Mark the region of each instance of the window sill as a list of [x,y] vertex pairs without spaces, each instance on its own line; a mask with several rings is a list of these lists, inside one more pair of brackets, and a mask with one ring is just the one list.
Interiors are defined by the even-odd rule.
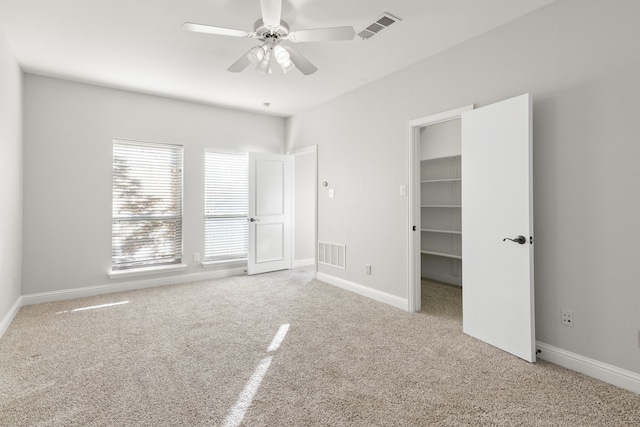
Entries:
[[209,268],[224,265],[230,265],[245,264],[245,266],[247,262],[247,258],[240,258],[238,259],[230,259],[215,261],[203,261],[201,264],[203,268]]
[[161,266],[148,267],[124,270],[111,270],[106,274],[112,279],[146,275],[157,274],[169,272],[179,271],[183,270],[187,268],[187,264],[175,264],[171,265]]

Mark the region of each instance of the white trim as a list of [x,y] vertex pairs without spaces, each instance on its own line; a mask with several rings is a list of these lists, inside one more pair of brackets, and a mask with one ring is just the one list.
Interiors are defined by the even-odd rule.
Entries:
[[310,266],[315,266],[315,258],[309,258],[311,259],[295,260],[293,262],[293,268],[296,268]]
[[[292,178],[291,187],[291,232],[292,268],[296,268],[309,265],[315,265],[315,260],[317,257],[317,247],[318,241],[317,232],[318,228],[317,224],[318,212],[318,164],[317,145],[313,145],[286,152],[287,155],[294,157],[294,161],[291,162],[291,169]],[[303,260],[299,261],[295,260],[296,253],[295,240],[295,217],[296,213],[295,204],[295,188],[296,184],[295,175],[295,157],[301,155],[306,155],[308,154],[313,154],[315,158],[315,166],[314,199],[315,204],[314,215],[314,247],[316,251],[312,264],[306,264],[300,265],[296,263],[309,260]]]
[[315,153],[317,152],[317,145],[313,145],[305,147],[304,147],[290,151],[289,151],[285,154],[292,155],[301,155]]
[[547,361],[571,370],[579,372],[591,377],[627,390],[640,394],[640,374],[623,369],[574,353],[537,341],[536,345],[539,351],[538,357]]
[[409,126],[420,128],[426,126],[460,118],[463,113],[469,111],[473,110],[474,106],[472,104],[450,110],[410,120],[408,123]]
[[47,292],[22,295],[22,306],[64,300],[106,294],[146,288],[178,284],[197,281],[215,279],[219,278],[245,274],[245,267],[231,269],[210,271],[176,276],[164,277],[142,280],[128,281],[115,284],[83,287]]
[[136,268],[121,270],[111,270],[107,273],[108,277],[112,279],[139,276],[146,275],[159,274],[169,272],[179,271],[183,270],[187,268],[187,264],[175,264],[173,265],[156,266],[150,267]]
[[202,261],[200,265],[204,268],[209,268],[216,267],[222,265],[243,265],[246,269],[247,259],[245,256],[245,258],[231,259],[226,259],[215,261]]
[[430,280],[434,280],[447,283],[453,286],[457,286],[461,287],[462,285],[462,278],[460,277],[454,277],[450,275],[443,274],[437,273],[429,273],[429,277],[424,277],[425,279]]
[[[420,128],[430,125],[461,118],[462,113],[473,110],[473,104],[427,116],[407,121],[406,133],[407,145],[407,163],[406,167],[408,174],[407,192],[408,196],[408,222],[407,226],[408,238],[408,276],[407,289],[408,301],[407,310],[413,312],[421,311],[420,251],[418,234],[420,229],[420,189],[418,185],[420,181],[419,154]],[[417,231],[412,231],[415,225]]]
[[14,304],[7,313],[0,321],[0,339],[9,327],[21,307],[22,307],[23,303],[22,297],[18,297],[18,298]]
[[339,278],[323,273],[318,272],[316,275],[316,279],[342,289],[347,290],[380,302],[385,303],[403,310],[407,310],[408,304],[407,299],[398,297],[394,295],[367,287],[362,285]]

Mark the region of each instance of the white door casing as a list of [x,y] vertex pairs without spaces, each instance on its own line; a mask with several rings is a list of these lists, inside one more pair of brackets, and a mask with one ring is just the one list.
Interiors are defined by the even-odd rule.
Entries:
[[248,267],[247,271],[249,275],[291,268],[291,156],[263,153],[249,153],[249,230]]
[[[531,362],[536,360],[535,341],[533,259],[532,138],[532,99],[529,93],[462,114],[462,187],[463,329],[465,333]],[[504,238],[515,239],[523,235],[525,242],[520,244]]]
[[409,173],[408,186],[409,220],[409,234],[408,238],[409,244],[408,256],[409,282],[408,287],[407,310],[411,312],[421,312],[421,275],[420,232],[421,228],[420,173],[420,128],[451,120],[460,119],[463,113],[473,109],[473,104],[462,107],[415,119],[411,120],[407,124],[408,158],[408,169]]

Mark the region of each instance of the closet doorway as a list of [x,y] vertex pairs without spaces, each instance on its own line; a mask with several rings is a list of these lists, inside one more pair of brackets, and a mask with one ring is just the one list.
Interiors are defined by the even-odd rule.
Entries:
[[409,269],[410,283],[408,295],[409,310],[417,312],[421,311],[421,277],[425,277],[461,286],[462,282],[461,179],[461,118],[463,113],[472,110],[473,106],[469,105],[464,107],[413,120],[408,123],[409,157],[409,204],[411,229],[409,233]]
[[[535,361],[535,337],[533,273],[532,124],[532,97],[526,94],[477,109],[468,106],[408,122],[409,204],[409,257],[408,310],[421,311],[421,276],[452,283],[459,282],[462,286],[463,332],[531,362]],[[460,122],[461,146],[459,154],[453,147],[427,140],[421,157],[421,136],[438,133],[449,126],[454,127],[454,119]],[[426,126],[434,127],[424,132]]]

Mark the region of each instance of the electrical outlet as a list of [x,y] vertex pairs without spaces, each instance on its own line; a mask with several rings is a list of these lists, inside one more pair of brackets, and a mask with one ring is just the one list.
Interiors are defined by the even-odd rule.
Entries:
[[573,311],[568,310],[566,309],[562,309],[561,312],[561,321],[562,325],[572,327],[574,326]]
[[200,253],[194,253],[193,256],[193,261],[195,262],[199,262],[200,260]]
[[371,275],[371,266],[370,264],[366,264],[365,267],[365,272],[367,275]]

